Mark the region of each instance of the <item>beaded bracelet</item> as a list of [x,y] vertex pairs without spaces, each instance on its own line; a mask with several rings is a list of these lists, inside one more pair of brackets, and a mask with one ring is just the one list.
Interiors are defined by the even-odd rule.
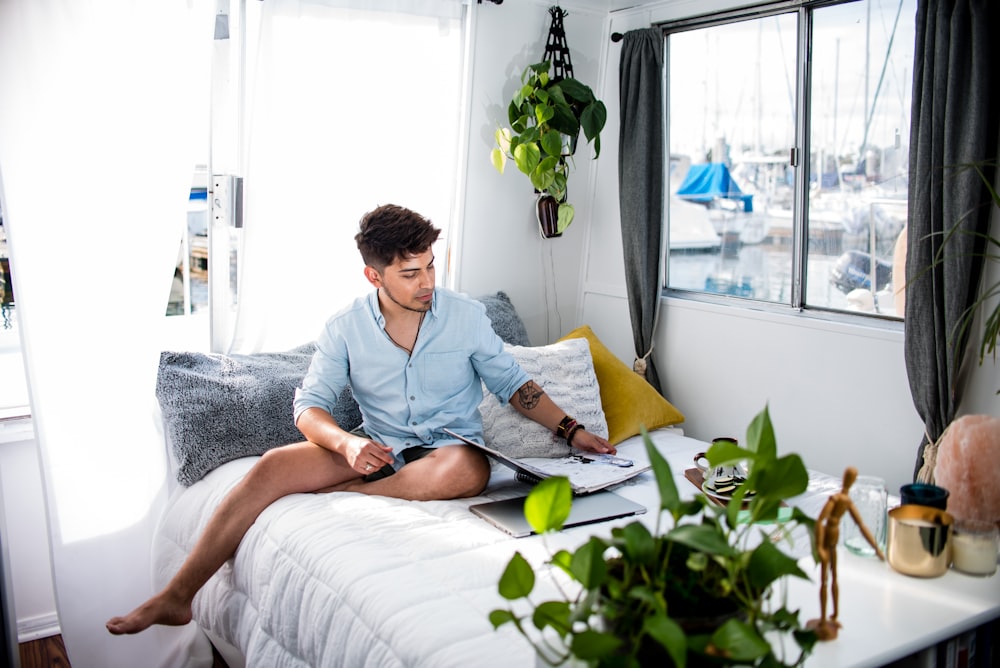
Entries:
[[567,438],[570,432],[577,423],[575,419],[568,415],[565,415],[556,428],[556,435],[561,438]]
[[568,445],[572,447],[573,438],[578,431],[586,429],[583,424],[575,423],[570,429],[567,435],[566,440]]

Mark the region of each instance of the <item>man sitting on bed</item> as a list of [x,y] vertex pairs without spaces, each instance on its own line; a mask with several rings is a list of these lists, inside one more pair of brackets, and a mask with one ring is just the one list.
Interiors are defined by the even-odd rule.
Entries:
[[[293,404],[296,424],[307,440],[268,451],[220,503],[188,558],[166,588],[126,616],[112,618],[105,625],[112,634],[136,633],[154,624],[182,625],[192,620],[191,604],[195,594],[232,555],[257,516],[272,502],[291,493],[348,491],[414,500],[451,499],[479,495],[487,485],[491,469],[483,453],[442,432],[446,428],[482,443],[481,383],[522,414],[566,438],[576,448],[599,453],[615,453],[615,447],[571,420],[519,367],[492,328],[481,303],[436,286],[433,246],[441,232],[418,213],[388,204],[364,215],[356,240],[365,264],[364,274],[376,289],[330,319],[317,342],[317,350]],[[340,392],[349,382],[364,417],[361,430],[343,431],[330,414]]]

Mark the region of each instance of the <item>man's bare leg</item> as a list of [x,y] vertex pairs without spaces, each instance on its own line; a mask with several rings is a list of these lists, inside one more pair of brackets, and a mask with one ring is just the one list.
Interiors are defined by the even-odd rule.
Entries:
[[477,495],[486,487],[490,476],[490,465],[484,454],[465,444],[458,444],[439,447],[425,456],[402,467],[393,475],[367,483],[363,478],[350,479],[320,491],[347,491],[413,500],[434,500],[464,498]]
[[191,620],[191,603],[196,593],[208,580],[235,552],[245,534],[261,512],[276,499],[297,492],[310,492],[335,485],[359,476],[342,458],[310,442],[301,442],[268,451],[240,483],[229,492],[214,512],[192,551],[177,573],[163,590],[127,615],[110,619],[105,625],[112,634],[137,633],[154,624],[183,625]]

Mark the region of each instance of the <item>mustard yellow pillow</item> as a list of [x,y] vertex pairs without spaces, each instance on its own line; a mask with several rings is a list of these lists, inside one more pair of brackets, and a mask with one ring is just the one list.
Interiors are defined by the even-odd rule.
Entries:
[[617,444],[630,437],[639,434],[641,425],[649,430],[684,422],[684,415],[665,399],[644,379],[636,374],[610,351],[598,338],[589,326],[585,325],[572,331],[560,339],[583,338],[589,342],[595,371],[600,389],[600,394],[609,432],[608,440],[613,444]]

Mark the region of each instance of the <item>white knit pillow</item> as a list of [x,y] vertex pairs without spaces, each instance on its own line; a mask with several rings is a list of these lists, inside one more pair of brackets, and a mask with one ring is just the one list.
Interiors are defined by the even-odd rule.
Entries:
[[[599,388],[588,343],[583,339],[568,339],[548,346],[528,347],[505,345],[506,350],[511,353],[523,369],[565,413],[573,417],[589,431],[603,437],[608,436],[608,427],[602,407]],[[560,457],[570,453],[566,442],[541,425],[523,416],[508,404],[500,405],[495,396],[484,391],[485,397],[479,407],[484,422],[484,437],[487,445],[511,457]]]

